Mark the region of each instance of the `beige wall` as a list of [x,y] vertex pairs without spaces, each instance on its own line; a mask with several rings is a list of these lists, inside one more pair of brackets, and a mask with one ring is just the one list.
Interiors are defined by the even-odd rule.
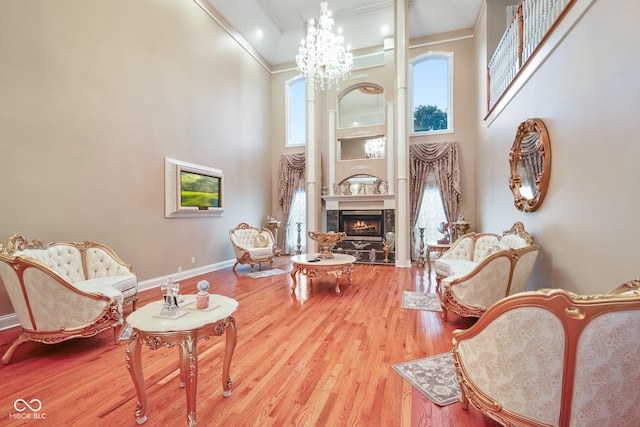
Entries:
[[[271,206],[270,119],[270,74],[233,41],[207,13],[193,1],[157,0],[84,0],[28,1],[3,1],[0,17],[0,177],[0,241],[15,233],[44,240],[96,240],[110,245],[145,280],[220,262],[234,258],[227,231],[241,221],[264,225]],[[225,214],[221,217],[164,219],[164,160],[165,156],[224,170]],[[0,285],[0,315],[13,312],[4,287]]]
[[[479,137],[477,151],[477,193],[478,219],[482,230],[500,232],[516,221],[523,221],[527,229],[533,233],[541,249],[531,284],[535,287],[559,287],[582,293],[605,292],[625,281],[639,277],[638,262],[640,232],[637,223],[640,201],[637,196],[639,145],[635,114],[638,110],[640,91],[637,75],[640,59],[636,53],[640,37],[635,29],[640,10],[639,3],[622,0],[595,1],[580,21],[491,125],[479,120]],[[544,121],[549,132],[552,156],[551,178],[547,196],[538,211],[524,215],[515,209],[508,185],[508,154],[519,123],[531,117],[539,117]],[[477,57],[484,57],[483,33],[477,33]],[[479,81],[486,64],[478,61]],[[479,99],[485,90],[479,86]]]

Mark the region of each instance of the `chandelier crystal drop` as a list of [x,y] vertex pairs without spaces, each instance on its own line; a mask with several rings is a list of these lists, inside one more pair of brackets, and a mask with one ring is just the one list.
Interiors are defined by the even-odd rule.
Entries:
[[351,52],[344,45],[344,38],[340,35],[335,35],[332,31],[334,23],[326,1],[322,1],[320,5],[321,13],[317,26],[313,20],[309,20],[306,38],[302,41],[296,61],[298,71],[305,76],[308,82],[313,82],[315,88],[319,87],[323,90],[331,88],[335,83],[336,87],[340,80],[345,80],[353,67],[353,58]]

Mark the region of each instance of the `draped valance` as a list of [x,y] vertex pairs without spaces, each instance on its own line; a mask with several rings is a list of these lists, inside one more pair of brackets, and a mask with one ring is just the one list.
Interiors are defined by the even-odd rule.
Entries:
[[306,164],[306,158],[305,153],[295,153],[281,155],[279,171],[279,188],[278,201],[284,213],[288,216],[295,191],[304,184]]
[[440,191],[446,216],[449,223],[457,218],[459,206],[461,199],[461,181],[457,142],[438,142],[436,143],[412,144],[409,147],[410,175],[410,210],[411,230],[415,227],[430,171],[434,176]]

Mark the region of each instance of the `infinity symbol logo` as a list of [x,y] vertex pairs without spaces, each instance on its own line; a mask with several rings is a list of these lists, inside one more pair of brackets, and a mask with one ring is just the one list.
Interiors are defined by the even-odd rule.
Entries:
[[[36,412],[40,411],[42,407],[42,402],[38,399],[33,399],[29,402],[23,399],[17,399],[14,403],[14,407],[16,411],[20,412],[24,412],[26,409],[30,409],[32,412]],[[30,406],[33,404],[35,406]]]

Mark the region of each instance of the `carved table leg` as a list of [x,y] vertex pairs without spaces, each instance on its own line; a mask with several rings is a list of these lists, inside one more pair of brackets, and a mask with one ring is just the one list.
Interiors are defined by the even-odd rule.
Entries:
[[141,356],[141,344],[139,341],[138,333],[134,332],[126,349],[125,358],[127,368],[130,374],[135,387],[138,400],[134,414],[137,424],[142,424],[146,422],[147,418],[146,414],[147,404],[147,398],[144,375],[143,374]]
[[294,293],[297,285],[296,279],[296,275],[298,271],[297,267],[295,265],[292,270],[291,275],[290,273],[293,282],[291,287],[292,293]]
[[[180,365],[180,387],[182,388],[186,387],[186,374],[183,368],[184,368],[181,362]],[[178,360],[180,361],[182,357],[182,350],[181,346],[178,346]]]
[[[349,285],[352,285],[352,280],[353,264],[350,264],[341,268],[339,271],[339,276],[337,276],[337,280],[344,272],[348,275]],[[336,292],[338,293],[341,291],[337,290]]]
[[237,341],[237,326],[234,316],[228,317],[229,323],[225,325],[226,327],[226,341],[224,358],[222,375],[223,397],[230,397],[231,395],[232,381],[229,373],[230,371],[230,365]]
[[196,426],[196,398],[197,386],[198,364],[197,340],[190,334],[180,343],[179,343],[182,350],[180,359],[181,369],[187,376],[186,381],[187,418],[188,426]]
[[340,294],[341,290],[340,289],[340,280],[342,273],[342,271],[341,270],[337,270],[334,274],[336,279],[335,288],[335,292],[338,294]]

